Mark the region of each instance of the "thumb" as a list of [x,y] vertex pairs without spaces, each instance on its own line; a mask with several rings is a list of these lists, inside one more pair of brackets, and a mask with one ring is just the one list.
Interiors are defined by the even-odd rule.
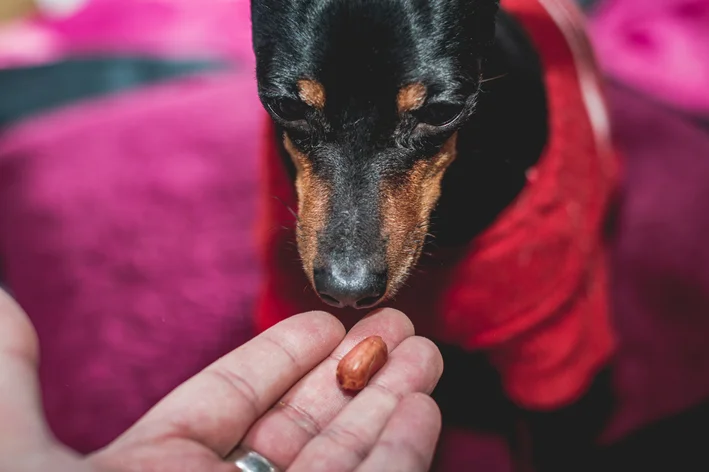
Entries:
[[89,472],[93,469],[72,452],[56,443],[44,420],[37,371],[39,359],[39,346],[36,333],[27,315],[4,291],[0,289],[0,470],[29,471],[52,470],[59,472]]
[[24,451],[45,445],[51,437],[42,416],[41,398],[37,373],[39,350],[37,336],[26,314],[4,291],[0,290],[0,457],[20,454]]

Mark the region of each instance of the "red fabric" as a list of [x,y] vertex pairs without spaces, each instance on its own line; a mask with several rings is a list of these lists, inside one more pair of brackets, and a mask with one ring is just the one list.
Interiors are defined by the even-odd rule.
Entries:
[[[407,313],[415,323],[418,333],[473,350],[484,349],[500,373],[508,396],[522,406],[535,409],[551,409],[570,403],[581,395],[596,372],[607,362],[615,347],[609,319],[606,252],[602,237],[605,213],[617,179],[616,159],[605,129],[603,105],[596,90],[599,81],[573,6],[565,0],[503,0],[502,7],[520,20],[540,52],[547,90],[550,119],[550,136],[547,147],[537,166],[529,172],[528,184],[514,203],[482,234],[464,249],[436,251],[424,259],[396,300],[388,304]],[[264,162],[266,174],[261,240],[267,269],[266,282],[257,313],[257,326],[261,331],[289,316],[309,309],[330,309],[317,299],[303,274],[293,240],[294,219],[286,206],[297,207],[293,187],[282,165],[271,129],[267,131]],[[345,310],[335,311],[350,326],[363,313]]]

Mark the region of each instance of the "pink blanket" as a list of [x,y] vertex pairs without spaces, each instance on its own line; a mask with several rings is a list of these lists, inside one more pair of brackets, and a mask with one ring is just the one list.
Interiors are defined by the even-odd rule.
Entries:
[[607,74],[672,106],[709,117],[709,0],[602,0],[591,23],[591,32],[598,57]]
[[256,105],[252,79],[244,73],[189,78],[60,110],[9,130],[0,144],[0,254],[9,286],[35,323],[42,347],[41,375],[46,412],[58,438],[85,452],[105,444],[176,385],[224,353],[242,343],[250,334],[250,302],[259,280],[252,247],[253,196],[257,185],[254,135],[257,129],[253,111]]
[[0,139],[0,261],[7,284],[35,322],[42,346],[41,376],[46,411],[52,427],[60,439],[80,451],[91,451],[111,440],[176,385],[251,335],[250,303],[260,279],[252,248],[253,197],[256,185],[255,136],[258,132],[260,112],[253,77],[248,0],[205,2],[189,0],[92,0],[87,7],[67,19],[34,19],[0,31],[0,64],[5,66],[30,65],[78,55],[146,54],[160,57],[228,59],[236,64],[236,72],[189,77],[96,100],[77,103],[4,130]]
[[5,67],[42,63],[71,55],[104,55],[118,53],[139,53],[166,57],[177,56],[230,58],[251,61],[250,7],[249,0],[210,1],[188,0],[89,0],[75,13],[66,17],[35,17],[0,28],[0,68]]

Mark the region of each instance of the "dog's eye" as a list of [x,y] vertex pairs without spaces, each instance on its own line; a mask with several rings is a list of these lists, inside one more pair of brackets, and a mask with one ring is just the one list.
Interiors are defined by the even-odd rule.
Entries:
[[282,120],[289,122],[293,122],[303,120],[305,120],[308,109],[307,105],[297,100],[284,98],[285,99],[279,99],[272,102],[268,105],[273,114],[274,114]]
[[432,104],[416,112],[416,117],[420,123],[436,127],[443,127],[453,122],[460,116],[463,111],[463,106],[450,104]]

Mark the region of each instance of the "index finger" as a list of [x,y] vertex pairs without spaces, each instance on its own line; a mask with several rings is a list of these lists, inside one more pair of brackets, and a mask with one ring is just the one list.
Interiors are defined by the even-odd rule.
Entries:
[[180,386],[161,401],[117,442],[122,444],[175,436],[202,444],[223,457],[243,436],[251,425],[295,383],[328,356],[345,336],[345,328],[333,315],[322,312],[309,312],[293,316],[274,326],[220,359]]

